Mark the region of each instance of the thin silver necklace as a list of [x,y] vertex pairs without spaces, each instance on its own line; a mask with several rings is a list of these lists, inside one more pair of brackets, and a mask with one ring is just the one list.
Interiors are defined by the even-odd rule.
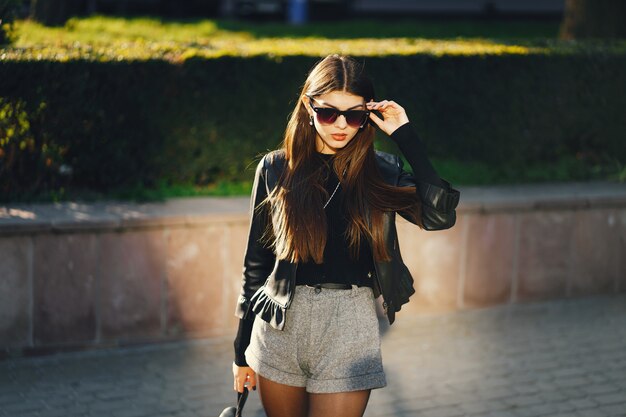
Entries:
[[[340,181],[339,181],[333,192],[325,204],[324,203],[323,209],[325,209],[337,191],[339,187],[340,183]],[[346,169],[345,167],[343,172],[342,177],[345,176],[345,175],[347,168]]]

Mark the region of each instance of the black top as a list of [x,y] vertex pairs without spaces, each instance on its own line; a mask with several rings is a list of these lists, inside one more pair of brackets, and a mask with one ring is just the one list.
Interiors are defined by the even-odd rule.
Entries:
[[[324,174],[327,178],[325,186],[329,196],[333,195],[325,209],[327,220],[327,240],[324,251],[322,264],[316,264],[313,260],[299,263],[296,272],[296,285],[311,285],[330,282],[350,284],[373,287],[373,281],[374,265],[370,246],[364,236],[362,236],[358,253],[358,258],[352,259],[347,242],[347,232],[349,224],[347,214],[341,209],[344,195],[341,185],[337,188],[339,181],[337,174],[332,168],[333,154],[317,153],[319,161],[324,170]],[[373,273],[368,277],[369,272]]]
[[[328,231],[327,243],[324,252],[324,263],[316,264],[312,261],[299,264],[297,270],[296,285],[321,283],[327,282],[355,284],[361,286],[373,286],[372,280],[374,276],[374,263],[371,249],[365,238],[361,239],[358,259],[352,259],[344,234],[347,230],[348,220],[341,210],[342,188],[340,185],[326,208]],[[445,187],[428,159],[424,145],[412,128],[411,124],[407,123],[395,130],[390,137],[394,140],[412,168],[415,180],[431,184],[441,187]],[[235,363],[239,366],[247,366],[244,353],[250,341],[254,316],[247,319],[241,319],[234,343],[235,351]],[[333,155],[318,153],[320,164],[326,163],[328,176],[325,187],[330,197],[338,182],[338,177],[331,168]],[[368,277],[368,272],[372,272],[372,277]]]

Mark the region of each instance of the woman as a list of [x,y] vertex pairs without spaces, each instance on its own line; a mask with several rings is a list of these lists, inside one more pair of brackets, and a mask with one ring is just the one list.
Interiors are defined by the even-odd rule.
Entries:
[[[439,177],[428,160],[424,146],[414,133],[404,110],[399,104],[389,100],[375,101],[372,83],[364,74],[362,65],[350,57],[331,55],[318,62],[309,73],[287,127],[281,149],[266,154],[257,167],[252,194],[249,239],[244,261],[242,289],[235,314],[241,319],[235,343],[234,389],[242,393],[245,384],[255,390],[258,383],[261,401],[268,417],[355,417],[363,415],[371,390],[387,386],[380,351],[380,337],[374,299],[382,294],[384,311],[392,324],[396,313],[414,291],[413,280],[400,255],[395,225],[395,212],[425,230],[448,229],[455,224],[459,192]],[[376,126],[396,142],[413,169],[413,175],[403,170],[401,158],[374,150],[373,143]]]

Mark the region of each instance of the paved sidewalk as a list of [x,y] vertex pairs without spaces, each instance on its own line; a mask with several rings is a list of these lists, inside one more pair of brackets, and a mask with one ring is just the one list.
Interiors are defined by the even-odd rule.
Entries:
[[[626,416],[626,294],[495,307],[479,310],[407,318],[400,315],[392,327],[383,326],[383,357],[389,385],[385,389],[373,390],[366,417],[452,417],[456,416],[567,417]],[[150,346],[63,354],[45,357],[12,359],[0,362],[0,417],[48,416],[139,417],[179,416],[216,417],[235,397],[231,380],[232,343],[231,338],[172,343]],[[257,392],[252,392],[243,414],[247,417],[264,417]]]

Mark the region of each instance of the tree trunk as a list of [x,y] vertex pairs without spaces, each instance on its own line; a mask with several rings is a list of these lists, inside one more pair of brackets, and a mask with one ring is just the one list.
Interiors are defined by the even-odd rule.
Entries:
[[560,38],[565,39],[608,38],[626,38],[626,1],[622,0],[566,0],[564,18],[561,25],[560,32]]

